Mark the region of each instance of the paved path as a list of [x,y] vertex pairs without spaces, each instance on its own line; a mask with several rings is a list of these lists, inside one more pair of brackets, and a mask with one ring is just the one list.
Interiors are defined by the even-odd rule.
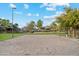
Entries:
[[75,41],[67,39],[68,38],[62,37],[61,37],[53,35],[27,35],[23,36],[20,36],[22,37],[12,39],[10,40],[4,41],[0,41],[0,55],[5,55],[20,56],[29,56],[27,55],[31,56],[29,55],[35,56],[33,55],[39,56],[37,55],[44,56],[42,55],[52,56],[56,55],[57,56],[64,55],[71,56],[69,55],[73,56],[71,55],[77,56],[78,55],[79,57],[79,43]]

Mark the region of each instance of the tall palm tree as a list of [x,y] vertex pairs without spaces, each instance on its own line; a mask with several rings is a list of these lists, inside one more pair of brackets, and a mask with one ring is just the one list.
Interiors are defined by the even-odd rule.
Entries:
[[62,28],[68,30],[68,34],[70,35],[70,33],[73,38],[76,34],[74,33],[76,32],[75,29],[77,29],[79,25],[79,10],[77,9],[65,8],[65,13],[57,17],[56,18],[58,23],[60,23],[61,27]]

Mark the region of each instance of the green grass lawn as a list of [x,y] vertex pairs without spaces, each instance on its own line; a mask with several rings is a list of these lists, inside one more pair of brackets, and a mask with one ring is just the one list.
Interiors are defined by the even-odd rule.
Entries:
[[27,33],[25,34],[34,35],[32,34],[37,35],[54,35],[52,34],[61,35],[65,35],[65,32],[35,32],[33,33]]
[[56,35],[65,36],[67,34],[64,32],[35,32],[33,33],[25,33],[28,35]]
[[[19,36],[26,35],[58,35],[63,36],[67,35],[63,32],[35,32],[33,33],[13,33],[14,38]],[[2,41],[7,40],[12,38],[12,34],[10,33],[0,33],[0,41]]]
[[[7,40],[12,38],[12,34],[10,33],[1,33],[0,36],[0,41],[2,41]],[[22,33],[15,33],[13,34],[14,38],[15,38],[15,37],[23,35]]]

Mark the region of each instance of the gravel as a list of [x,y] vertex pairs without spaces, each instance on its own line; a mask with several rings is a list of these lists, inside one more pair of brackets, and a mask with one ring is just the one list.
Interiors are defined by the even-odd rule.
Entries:
[[26,35],[16,38],[4,41],[0,41],[0,55],[5,56],[79,56],[79,43],[76,41],[69,39],[65,37],[53,35]]

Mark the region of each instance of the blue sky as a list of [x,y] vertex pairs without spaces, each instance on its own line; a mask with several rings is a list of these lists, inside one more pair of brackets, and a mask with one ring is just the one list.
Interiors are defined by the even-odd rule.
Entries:
[[20,27],[22,27],[26,25],[31,21],[32,21],[32,20],[36,22],[40,19],[43,21],[43,26],[49,25],[51,23],[55,20],[55,17],[63,13],[64,12],[64,8],[65,6],[73,8],[79,8],[79,3],[18,3],[14,4],[4,3],[0,3],[0,18],[5,18],[10,20],[11,23],[11,17],[12,19],[11,15],[12,17],[12,11],[11,7],[16,7],[16,9],[14,11],[14,23],[18,23]]

